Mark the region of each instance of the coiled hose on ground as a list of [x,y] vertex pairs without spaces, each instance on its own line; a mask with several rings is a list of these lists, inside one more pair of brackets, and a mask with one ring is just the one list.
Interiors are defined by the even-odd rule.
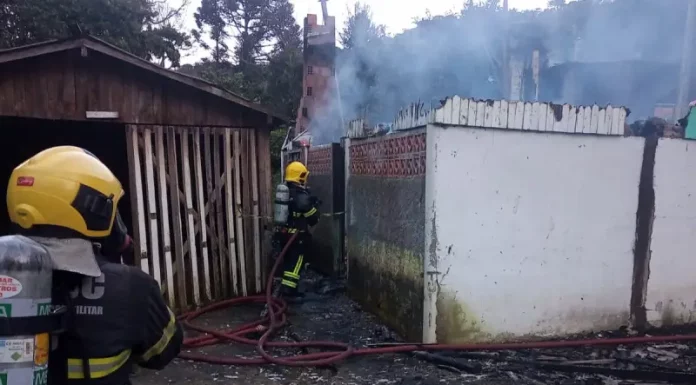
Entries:
[[[287,323],[286,312],[287,306],[285,302],[272,296],[272,280],[288,249],[298,236],[295,232],[278,256],[267,280],[265,295],[260,295],[236,298],[222,301],[178,317],[186,329],[204,333],[200,337],[185,339],[184,347],[189,349],[227,342],[233,342],[255,346],[260,356],[255,358],[220,357],[191,353],[180,353],[179,358],[205,363],[225,365],[252,365],[273,364],[298,367],[324,366],[334,364],[353,356],[358,356],[421,351],[483,351],[558,348],[565,348],[585,346],[615,345],[696,340],[696,335],[649,336],[605,339],[589,339],[562,341],[552,341],[486,344],[418,344],[356,349],[348,344],[330,341],[284,342],[269,341],[273,334]],[[203,314],[247,303],[266,303],[268,307],[268,314],[265,318],[254,321],[229,330],[214,330],[195,325],[192,321]],[[266,348],[309,348],[325,350],[321,352],[282,357],[273,356],[267,352]],[[250,334],[263,332],[262,336],[257,340],[246,337]]]

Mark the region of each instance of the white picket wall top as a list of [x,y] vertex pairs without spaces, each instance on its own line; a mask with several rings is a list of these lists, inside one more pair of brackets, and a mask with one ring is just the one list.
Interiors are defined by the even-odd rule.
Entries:
[[[628,111],[625,107],[601,106],[576,106],[534,102],[517,102],[502,100],[487,100],[465,99],[458,96],[448,97],[439,108],[426,107],[423,103],[414,103],[398,112],[394,124],[394,130],[401,130],[433,124],[459,125],[472,127],[572,133],[623,136]],[[349,122],[352,133],[356,133],[362,125],[362,120]]]
[[364,119],[358,118],[360,119],[355,119],[348,122],[346,136],[349,138],[359,138],[365,136],[365,127],[366,123]]

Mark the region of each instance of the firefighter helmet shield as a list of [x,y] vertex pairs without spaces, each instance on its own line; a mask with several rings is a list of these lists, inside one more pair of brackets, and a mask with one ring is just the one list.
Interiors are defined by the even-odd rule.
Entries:
[[297,161],[293,161],[286,167],[285,174],[285,181],[297,183],[304,186],[306,182],[309,175],[309,172],[305,166],[301,162]]
[[37,226],[52,226],[72,230],[86,238],[99,238],[109,236],[117,210],[118,201],[123,197],[124,191],[120,182],[104,164],[92,154],[81,148],[72,146],[59,146],[42,151],[15,168],[10,178],[7,191],[7,206],[10,220],[27,231]]

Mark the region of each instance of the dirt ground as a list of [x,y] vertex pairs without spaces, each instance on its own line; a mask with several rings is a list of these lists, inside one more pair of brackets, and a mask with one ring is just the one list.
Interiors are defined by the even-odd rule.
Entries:
[[[696,373],[696,347],[685,344],[664,344],[649,346],[625,346],[602,348],[581,348],[558,350],[505,351],[495,353],[441,354],[454,361],[430,363],[419,357],[406,354],[353,358],[329,368],[289,368],[269,365],[235,367],[211,365],[181,360],[176,360],[162,372],[138,371],[133,378],[134,385],[198,384],[261,385],[272,384],[294,385],[335,384],[358,385],[521,384],[559,384],[563,385],[588,384],[607,384],[618,385],[633,384],[696,383],[696,375],[693,380],[675,379],[662,382],[647,378],[638,371],[649,373],[672,371]],[[291,325],[275,338],[281,340],[332,340],[350,343],[356,347],[377,343],[399,341],[398,337],[343,294],[340,284],[312,275],[303,288],[310,294],[304,303],[292,306],[289,315]],[[210,327],[227,328],[256,319],[262,308],[252,305],[217,312],[203,317],[197,323]],[[206,347],[196,351],[211,355],[248,357],[257,356],[253,348],[231,344]],[[538,366],[559,364],[581,366],[586,369],[572,373],[544,370]],[[634,378],[622,380],[602,370],[620,370]],[[586,371],[601,371],[589,375]],[[293,353],[279,350],[279,354]],[[605,333],[599,337],[613,336]]]

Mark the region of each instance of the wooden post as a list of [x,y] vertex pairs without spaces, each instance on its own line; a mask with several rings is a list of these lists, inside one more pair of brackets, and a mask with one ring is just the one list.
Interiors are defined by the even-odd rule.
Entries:
[[[213,158],[213,166],[215,178],[214,180],[216,185],[215,194],[221,194],[216,197],[214,207],[214,212],[213,221],[217,230],[216,235],[218,245],[223,296],[229,295],[228,279],[233,278],[228,276],[229,272],[227,265],[228,258],[225,255],[226,249],[224,245],[225,234],[223,216],[224,211],[222,205],[223,201],[222,196],[221,185],[220,177],[222,174],[220,160],[220,131],[212,128],[213,136],[213,149],[211,154]],[[234,295],[237,295],[237,291],[236,282],[232,281]]]
[[147,195],[147,205],[151,248],[150,257],[152,264],[152,275],[161,287],[162,284],[161,279],[159,244],[158,223],[156,196],[156,189],[154,179],[154,173],[152,139],[152,128],[146,127],[143,131],[143,142],[145,162],[146,185]]
[[[222,254],[218,244],[215,239],[216,235],[215,205],[212,203],[208,218],[210,219],[211,237],[211,248],[213,256],[214,292],[216,298],[220,298],[223,294],[222,288],[225,284],[224,270],[220,270],[222,263],[220,260]],[[213,201],[216,191],[218,176],[213,176],[212,160],[213,154],[213,150],[211,144],[211,129],[204,127],[204,151],[205,161],[206,183],[208,202]]]
[[[251,256],[253,248],[252,242],[253,240],[253,222],[254,220],[252,212],[251,174],[251,165],[249,139],[252,130],[244,129],[239,131],[239,143],[237,152],[239,152],[240,168],[241,180],[239,186],[241,193],[237,196],[241,197],[240,214],[242,218],[241,222],[245,236],[244,242],[238,242],[241,248],[246,250],[245,254]],[[247,281],[248,286],[255,283]]]
[[176,145],[176,130],[172,127],[167,127],[166,138],[167,136],[167,152],[169,176],[170,181],[169,186],[174,236],[174,240],[175,262],[177,266],[177,285],[180,310],[184,310],[188,308],[186,286],[183,243],[182,234],[181,211],[178,168]]
[[258,136],[257,147],[257,151],[259,174],[259,184],[260,206],[261,218],[263,226],[261,256],[261,264],[262,278],[261,282],[263,291],[266,278],[266,272],[268,271],[269,257],[272,252],[272,248],[270,240],[270,236],[273,224],[271,219],[272,213],[272,200],[274,182],[272,178],[270,148],[270,126],[273,120],[271,116],[267,116],[266,123],[260,128],[256,130]]
[[173,265],[171,247],[171,240],[169,214],[167,191],[167,183],[166,166],[164,146],[164,134],[162,125],[155,128],[155,142],[157,161],[157,169],[159,196],[159,203],[160,207],[163,249],[165,267],[167,296],[170,307],[176,307],[176,296],[174,288]]
[[181,157],[185,199],[186,203],[186,224],[188,244],[188,250],[190,261],[191,272],[193,289],[194,303],[197,307],[201,304],[200,295],[200,280],[198,270],[198,260],[196,244],[196,238],[194,220],[193,195],[191,183],[191,175],[189,153],[189,128],[181,128],[179,133],[181,148]]
[[509,35],[510,31],[509,23],[510,23],[509,7],[508,0],[503,0],[503,9],[504,15],[503,24],[504,34],[503,49],[502,72],[502,90],[503,99],[509,99],[510,97],[511,82],[510,69],[510,39]]
[[149,274],[149,269],[147,247],[147,239],[145,231],[145,226],[142,179],[137,127],[133,125],[129,125],[127,129],[128,133],[127,148],[128,155],[131,192],[130,196],[131,202],[131,207],[134,229],[134,235],[136,260],[140,261],[140,266],[143,271]]
[[[226,128],[224,131],[224,144],[225,176],[226,210],[228,237],[228,247],[230,263],[230,275],[232,278],[234,293],[237,296],[238,281],[238,268],[236,250],[237,250],[236,243],[240,244],[239,251],[239,266],[241,273],[241,285],[242,295],[247,297],[246,272],[245,255],[244,251],[243,232],[240,225],[241,213],[237,212],[236,242],[235,239],[235,224],[234,226],[235,211],[233,208],[233,197],[232,170],[233,155],[234,153],[235,163],[234,169],[235,177],[235,194],[234,199],[239,199],[237,194],[239,183],[237,176],[238,173],[237,148],[233,153],[230,129]],[[235,130],[235,139],[238,134]]]
[[209,262],[208,258],[207,233],[204,190],[203,185],[204,185],[202,167],[200,136],[201,132],[200,128],[195,128],[193,134],[194,172],[194,178],[196,187],[197,205],[199,217],[198,220],[200,224],[201,242],[201,251],[203,262],[204,286],[207,299],[209,302],[213,299],[211,287],[211,282]]
[[253,222],[253,242],[254,258],[255,288],[256,292],[262,292],[261,269],[261,246],[259,201],[258,165],[257,152],[256,130],[250,132],[250,147],[251,169],[252,208]]
[[688,112],[688,107],[689,103],[688,96],[691,85],[692,53],[692,48],[694,36],[694,32],[696,29],[696,0],[688,0],[685,30],[684,34],[679,78],[678,97],[676,105],[675,121],[685,116]]

